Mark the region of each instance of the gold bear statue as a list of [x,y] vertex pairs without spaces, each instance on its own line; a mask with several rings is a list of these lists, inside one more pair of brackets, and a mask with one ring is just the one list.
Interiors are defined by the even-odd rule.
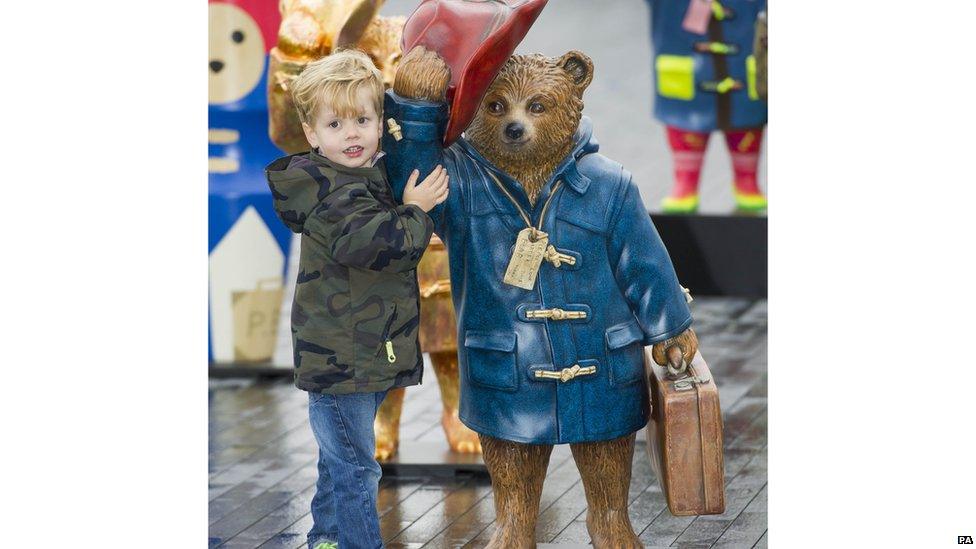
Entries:
[[[277,45],[271,50],[268,82],[269,134],[273,142],[289,155],[309,149],[292,101],[289,85],[308,63],[325,56],[340,47],[355,47],[367,53],[381,72],[387,88],[391,86],[401,57],[401,36],[405,17],[381,17],[377,15],[383,0],[281,0],[279,4],[282,19]],[[462,453],[481,453],[482,449],[477,434],[462,424],[458,416],[459,401],[456,320],[451,300],[447,252],[441,240],[435,234],[417,268],[421,297],[421,318],[419,338],[422,350],[429,354],[437,377],[443,406],[442,424],[450,449]],[[397,452],[399,440],[399,425],[405,389],[392,389],[379,409],[374,425],[377,459],[387,459]]]

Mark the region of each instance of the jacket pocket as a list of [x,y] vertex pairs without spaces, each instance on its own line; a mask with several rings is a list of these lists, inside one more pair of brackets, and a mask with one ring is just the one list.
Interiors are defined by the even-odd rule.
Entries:
[[610,367],[610,384],[618,386],[630,384],[640,381],[643,375],[643,347],[642,343],[644,335],[636,319],[625,323],[618,324],[607,329],[605,333],[607,348],[607,361]]
[[695,94],[694,75],[694,58],[690,56],[662,55],[657,56],[655,63],[657,91],[662,97],[681,100],[692,100]]
[[465,334],[464,345],[467,357],[467,368],[472,381],[480,385],[503,391],[517,391],[518,383],[516,352],[516,334],[512,332],[492,332],[472,330],[467,330]]

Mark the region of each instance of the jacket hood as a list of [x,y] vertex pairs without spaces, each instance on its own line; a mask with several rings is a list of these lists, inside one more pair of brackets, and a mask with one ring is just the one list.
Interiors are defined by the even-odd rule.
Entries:
[[265,172],[274,201],[275,210],[284,223],[294,232],[302,232],[305,221],[315,208],[330,194],[343,185],[363,177],[372,178],[382,177],[382,169],[378,166],[355,168],[337,166],[314,151],[310,151],[279,158],[266,167]]
[[[579,125],[573,137],[574,145],[569,156],[576,159],[586,154],[598,152],[599,148],[599,143],[593,135],[593,125],[591,119],[586,116],[581,116]],[[569,159],[567,158],[564,163]]]

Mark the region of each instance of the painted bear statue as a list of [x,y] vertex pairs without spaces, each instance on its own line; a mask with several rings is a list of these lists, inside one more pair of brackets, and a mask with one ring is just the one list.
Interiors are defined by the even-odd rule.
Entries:
[[448,168],[451,188],[448,200],[430,212],[437,233],[447,246],[452,294],[458,325],[461,422],[478,433],[492,481],[497,526],[488,547],[532,547],[542,485],[553,444],[569,444],[582,478],[588,504],[587,527],[594,547],[642,547],[628,519],[627,500],[636,432],[648,422],[649,404],[643,374],[643,347],[653,344],[655,361],[690,361],[698,348],[691,315],[671,262],[628,171],[599,152],[590,120],[582,114],[584,92],[595,74],[590,57],[573,50],[558,58],[537,55],[511,55],[488,89],[464,135],[445,148],[443,143],[450,69],[440,56],[419,46],[403,57],[392,90],[387,92],[384,116],[392,130],[383,138],[387,169],[396,194],[401,194],[407,174],[416,167],[424,176],[438,163]]

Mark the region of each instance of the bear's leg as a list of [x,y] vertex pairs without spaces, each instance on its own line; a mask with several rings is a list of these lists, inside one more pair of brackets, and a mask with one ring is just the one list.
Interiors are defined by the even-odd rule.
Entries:
[[535,547],[534,532],[539,510],[539,504],[544,479],[553,445],[540,445],[517,443],[479,434],[483,451],[483,458],[490,473],[496,511],[496,529],[486,548],[491,549],[530,549]]
[[374,420],[375,452],[374,457],[378,460],[385,460],[397,453],[399,438],[399,425],[405,393],[405,388],[396,388],[388,391],[387,395],[378,410]]
[[582,478],[588,506],[586,522],[593,546],[598,549],[605,548],[610,549],[639,548],[643,547],[633,530],[628,513],[628,493],[631,477],[631,470],[636,434],[632,434],[614,440],[571,444],[572,453]]
[[459,389],[458,356],[456,350],[447,352],[431,352],[430,357],[437,379],[440,390],[443,408],[442,417],[442,425],[450,447],[453,451],[461,453],[481,453],[481,447],[477,434],[462,423],[459,418]]

